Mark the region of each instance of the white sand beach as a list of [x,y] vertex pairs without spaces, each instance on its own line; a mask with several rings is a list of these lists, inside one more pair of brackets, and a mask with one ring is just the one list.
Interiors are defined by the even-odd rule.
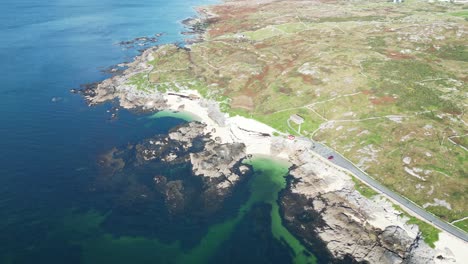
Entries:
[[226,114],[222,124],[212,119],[208,108],[204,107],[200,104],[200,101],[205,99],[189,99],[184,97],[178,96],[179,95],[187,96],[192,95],[196,95],[201,98],[197,91],[191,90],[185,90],[184,92],[180,92],[175,95],[164,95],[167,104],[170,110],[176,111],[181,109],[197,117],[199,121],[205,123],[207,126],[205,131],[211,133],[212,137],[220,139],[220,143],[226,143],[241,142],[245,144],[247,154],[271,155],[271,136],[276,130],[266,125],[255,120],[239,116],[230,117]]
[[[100,103],[118,97],[121,106],[129,109],[141,106],[144,110],[163,110],[182,111],[194,116],[196,120],[206,124],[205,132],[210,134],[213,139],[220,143],[244,143],[246,147],[246,154],[267,156],[286,160],[298,166],[302,173],[301,184],[295,187],[295,191],[312,196],[320,192],[331,192],[343,190],[351,190],[350,202],[360,207],[359,203],[365,203],[364,209],[369,217],[366,223],[380,229],[390,226],[400,226],[409,236],[416,237],[418,233],[416,226],[406,224],[407,219],[400,217],[398,212],[393,209],[390,202],[386,199],[376,200],[369,200],[360,195],[354,188],[350,173],[328,161],[311,150],[310,143],[299,139],[290,140],[274,129],[258,121],[239,116],[230,116],[220,111],[219,104],[213,100],[205,99],[195,90],[183,89],[169,93],[147,92],[137,90],[131,85],[127,85],[126,81],[129,76],[123,75],[102,82],[102,89],[98,87],[97,96],[90,98],[91,104]],[[443,258],[434,258],[435,263],[464,263],[467,258],[468,243],[441,231],[439,240],[436,244],[435,255]],[[136,61],[135,64],[144,69],[149,67]],[[143,53],[139,60],[144,60],[150,52]],[[116,83],[116,90],[109,91],[109,87],[114,87]],[[282,136],[273,136],[274,132],[279,134]],[[314,175],[308,178],[307,175]]]
[[[210,117],[210,110],[202,105],[201,101],[206,99],[197,99],[193,100],[176,95],[166,95],[164,97],[170,110],[176,111],[181,109],[197,117],[199,121],[207,125],[206,132],[210,132],[213,138],[218,138],[219,143],[226,143],[241,142],[245,144],[247,154],[258,155],[265,155],[290,161],[291,155],[295,155],[299,152],[306,152],[301,155],[311,156],[307,159],[309,164],[301,167],[308,170],[323,179],[326,185],[325,190],[330,191],[337,190],[351,184],[349,173],[308,149],[305,143],[286,139],[285,137],[274,137],[273,132],[279,132],[267,125],[252,119],[239,116],[230,117],[225,113],[224,125],[217,122]],[[388,226],[395,225],[400,227],[410,235],[416,237],[418,233],[418,228],[414,225],[405,224],[407,219],[401,217],[399,212],[394,209],[389,201],[382,196],[373,200],[372,218],[367,222],[377,228],[383,229]],[[436,248],[436,253],[445,258],[443,259],[434,258],[436,263],[464,263],[468,258],[468,243],[467,243],[443,231],[439,235],[439,241],[435,242]],[[188,97],[190,94],[200,96],[197,91],[191,90],[176,93]],[[306,193],[311,191],[310,187],[303,189]]]

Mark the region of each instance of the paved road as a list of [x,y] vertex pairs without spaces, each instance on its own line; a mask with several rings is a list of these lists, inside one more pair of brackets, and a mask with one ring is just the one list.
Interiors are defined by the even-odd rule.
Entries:
[[449,224],[428,212],[411,201],[395,193],[369,176],[340,154],[320,143],[311,140],[307,138],[300,138],[313,142],[312,150],[323,157],[326,158],[333,156],[331,162],[349,171],[361,180],[396,201],[424,219],[441,229],[467,242],[468,242],[468,234],[461,230]]

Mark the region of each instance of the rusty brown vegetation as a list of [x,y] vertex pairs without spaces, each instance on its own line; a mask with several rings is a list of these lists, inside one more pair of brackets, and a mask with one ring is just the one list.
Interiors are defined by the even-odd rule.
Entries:
[[[225,109],[232,114],[240,114],[260,120],[284,132],[293,133],[285,123],[290,114],[299,113],[305,118],[302,133],[333,147],[386,185],[422,206],[437,199],[447,201],[451,208],[429,206],[428,210],[450,221],[467,216],[468,170],[468,155],[465,150],[468,118],[465,114],[467,101],[466,90],[468,61],[464,58],[462,46],[466,45],[468,21],[450,14],[461,10],[460,6],[447,3],[409,2],[397,5],[383,1],[372,2],[358,1],[351,3],[344,1],[272,1],[264,0],[260,2],[248,1],[228,1],[211,9],[217,15],[208,27],[204,42],[192,45],[188,51],[167,48],[156,53],[156,70],[149,76],[152,83],[173,81],[199,91],[208,96],[221,101],[228,97]],[[405,168],[418,170],[419,178],[406,173]],[[404,157],[411,157],[412,161],[409,165],[402,162]],[[453,143],[446,138],[452,136],[461,136],[452,138]]]

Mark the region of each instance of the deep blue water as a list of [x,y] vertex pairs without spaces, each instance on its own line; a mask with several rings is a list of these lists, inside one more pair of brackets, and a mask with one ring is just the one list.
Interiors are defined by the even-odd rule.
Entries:
[[[110,104],[89,108],[80,96],[69,93],[69,88],[77,88],[81,84],[102,80],[107,76],[100,71],[116,63],[130,60],[138,53],[136,49],[125,50],[116,43],[142,36],[150,36],[161,32],[165,33],[158,44],[179,41],[183,38],[179,33],[184,29],[179,21],[195,14],[192,6],[209,3],[209,1],[179,0],[168,1],[154,0],[49,0],[6,0],[2,2],[0,24],[0,178],[0,263],[30,263],[35,258],[34,263],[65,263],[63,258],[53,259],[51,254],[67,254],[68,250],[55,250],[60,241],[48,240],[55,220],[61,218],[65,211],[82,203],[89,180],[96,172],[96,160],[98,155],[113,147],[136,141],[157,133],[163,133],[183,121],[175,119],[148,120],[137,115],[122,111],[118,120],[109,121],[110,114],[105,111],[111,108]],[[68,263],[78,262],[79,257],[72,256],[66,258]]]
[[[138,37],[164,33],[158,44],[183,41],[181,20],[196,14],[192,6],[212,3],[216,0],[111,0],[4,0],[2,4],[0,25],[0,263],[173,263],[175,258],[181,263],[221,263],[291,263],[293,249],[272,235],[272,202],[250,204],[248,212],[238,211],[239,207],[249,199],[258,199],[246,184],[227,202],[219,214],[209,219],[193,218],[189,215],[173,219],[164,215],[165,209],[157,199],[149,200],[142,195],[153,182],[154,168],[124,171],[111,179],[101,172],[98,163],[101,155],[116,147],[121,149],[156,134],[161,134],[186,121],[172,118],[150,119],[146,116],[120,110],[118,120],[110,120],[112,103],[88,107],[80,96],[69,92],[69,88],[77,88],[82,84],[100,81],[108,76],[101,71],[120,62],[131,60],[139,52],[135,49],[125,49],[116,43]],[[157,172],[182,178],[190,173],[190,167],[182,166],[162,168]],[[266,174],[259,173],[256,189],[261,193],[269,193],[271,184],[277,184]],[[287,234],[287,230],[277,227],[277,233]],[[193,214],[197,215],[198,208],[190,208]],[[150,183],[145,187],[139,180]]]
[[[122,40],[128,40],[141,36],[148,36],[160,32],[165,32],[160,42],[165,43],[180,40],[182,27],[179,21],[195,13],[191,7],[197,3],[192,0],[162,1],[157,0],[145,1],[136,0],[104,1],[78,0],[45,1],[35,0],[7,0],[2,2],[2,16],[0,16],[0,70],[2,82],[0,88],[0,142],[1,180],[30,181],[33,174],[36,180],[41,175],[58,176],[57,172],[65,168],[82,167],[87,159],[97,150],[131,138],[144,135],[145,131],[130,129],[136,121],[134,117],[122,116],[121,121],[113,123],[105,122],[109,116],[106,112],[107,106],[88,108],[80,97],[69,94],[69,88],[75,88],[82,84],[103,79],[105,75],[99,70],[120,62],[129,60],[138,53],[136,49],[124,50],[116,43]],[[54,97],[59,98],[58,102],[51,102]],[[28,175],[26,180],[20,175]]]

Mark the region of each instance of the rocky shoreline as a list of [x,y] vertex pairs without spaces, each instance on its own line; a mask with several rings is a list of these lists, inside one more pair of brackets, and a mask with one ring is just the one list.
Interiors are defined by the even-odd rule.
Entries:
[[202,7],[197,9],[198,16],[187,18],[181,21],[181,22],[186,28],[188,30],[181,33],[183,35],[189,36],[191,37],[184,40],[186,44],[192,44],[204,41],[204,35],[206,31],[210,24],[215,23],[217,19],[217,15],[211,12],[209,8],[204,8]]
[[[308,243],[320,237],[333,257],[345,261],[351,257],[357,261],[366,261],[370,263],[432,263],[436,253],[423,242],[416,226],[409,227],[405,225],[406,220],[399,217],[400,213],[394,210],[388,202],[382,210],[382,204],[367,199],[359,194],[354,188],[350,177],[329,165],[325,165],[326,162],[306,151],[304,146],[305,142],[291,142],[279,137],[273,137],[271,145],[272,157],[287,158],[296,167],[290,173],[297,181],[292,181],[280,198],[280,202],[286,227],[312,249],[316,245]],[[217,203],[211,208],[217,208],[225,195],[230,194],[231,188],[240,176],[232,171],[244,169],[237,163],[248,153],[241,151],[244,145],[241,141],[230,143],[231,150],[227,150],[227,146],[216,142],[215,137],[207,136],[211,138],[204,151],[190,154],[190,158],[184,157],[192,164],[194,174],[202,174],[213,187],[207,188],[211,198],[206,200]],[[166,200],[168,206],[174,213],[184,208],[175,203],[180,197],[181,184],[177,183],[168,184],[167,180],[161,177],[155,177],[159,189],[163,187],[168,190]],[[197,130],[192,124],[185,133],[191,131],[190,137],[180,131],[170,133],[169,138],[182,141],[182,149],[189,148],[194,135],[206,135],[208,129],[204,126],[197,126]],[[142,149],[141,155],[145,160],[158,159],[165,161],[176,162],[180,157],[173,153],[157,151],[151,148]],[[154,95],[147,97],[142,97],[132,101],[126,100],[122,106],[127,107],[136,102],[154,101]],[[232,154],[236,159],[229,159],[220,167],[219,152],[227,153],[230,158]],[[155,107],[161,109],[171,108],[161,96],[160,103]],[[371,221],[377,214],[379,218],[387,218],[388,222],[376,224]],[[316,221],[308,221],[306,215],[316,215]],[[147,110],[144,103],[142,109]],[[337,178],[335,173],[342,176]],[[237,166],[237,170],[230,167]]]
[[[294,234],[301,239],[304,244],[311,248],[317,247],[316,241],[317,237],[325,243],[327,249],[336,259],[347,259],[350,255],[355,261],[373,263],[435,263],[436,252],[424,243],[416,226],[407,225],[405,221],[386,199],[370,200],[364,197],[355,190],[349,175],[326,163],[306,149],[310,147],[306,141],[289,142],[282,140],[277,140],[274,145],[273,153],[288,151],[291,162],[296,166],[290,171],[291,177],[288,186],[281,195],[280,203],[286,227]],[[440,256],[438,260],[442,261],[444,257]]]
[[[139,90],[128,81],[135,75],[149,73],[155,69],[150,62],[154,60],[154,53],[180,48],[176,45],[167,45],[160,47],[153,47],[146,50],[132,62],[125,65],[126,69],[121,73],[88,88],[82,93],[89,104],[93,105],[117,99],[120,106],[129,109],[145,111],[158,111],[167,109],[175,111],[188,111],[200,117],[202,123],[190,123],[171,132],[166,139],[152,140],[137,148],[137,159],[141,162],[158,159],[162,162],[191,162],[193,174],[203,177],[203,181],[206,185],[204,203],[215,211],[220,207],[225,197],[230,195],[233,187],[246,175],[249,168],[241,164],[242,159],[249,155],[261,154],[287,160],[294,165],[290,173],[293,178],[281,195],[279,202],[283,215],[285,226],[309,248],[317,247],[317,238],[324,242],[320,247],[327,250],[333,258],[325,257],[322,261],[336,263],[340,261],[347,263],[365,262],[372,263],[446,263],[454,260],[450,254],[438,252],[424,243],[416,225],[406,225],[406,218],[393,208],[391,203],[383,198],[367,199],[356,191],[349,175],[314,154],[310,149],[309,142],[298,140],[292,141],[280,136],[271,136],[275,130],[264,125],[236,117],[230,117],[223,113],[216,102],[203,98],[195,91],[180,87],[179,91],[170,93],[160,92],[155,89],[147,90]],[[186,206],[181,201],[184,196],[183,183],[179,181],[171,181],[163,176],[155,176],[154,180],[157,189],[164,194],[166,203],[171,212],[178,213]],[[183,22],[189,27],[190,34],[202,34],[206,28],[205,19],[191,19]],[[203,137],[203,148],[188,155],[179,156],[175,150],[188,151],[193,147],[193,141]],[[215,20],[215,15],[206,11],[210,20]]]
[[[135,94],[126,100],[126,95],[130,94],[132,89],[124,86],[131,77],[139,73],[149,72],[154,68],[146,63],[154,59],[151,54],[157,51],[161,47],[157,45],[149,47],[150,44],[158,43],[159,39],[165,33],[157,33],[153,36],[145,36],[126,41],[121,41],[117,44],[126,48],[140,47],[140,54],[134,57],[134,61],[120,63],[102,71],[111,75],[111,77],[100,82],[96,82],[84,84],[79,89],[73,88],[69,90],[72,93],[83,95],[89,106],[113,100],[118,98],[121,106],[130,110],[153,111],[160,109],[166,109],[167,106],[161,100],[162,94],[153,97],[150,103],[146,102],[138,101],[143,99],[140,93]],[[188,29],[180,34],[191,37],[184,39],[185,44],[190,45],[204,40],[204,35],[208,26],[216,21],[216,15],[206,8],[197,8],[198,16],[184,19],[180,22]],[[165,44],[164,46],[171,46],[177,49],[188,49],[186,46],[179,43]],[[125,91],[120,92],[117,88],[121,88]]]

